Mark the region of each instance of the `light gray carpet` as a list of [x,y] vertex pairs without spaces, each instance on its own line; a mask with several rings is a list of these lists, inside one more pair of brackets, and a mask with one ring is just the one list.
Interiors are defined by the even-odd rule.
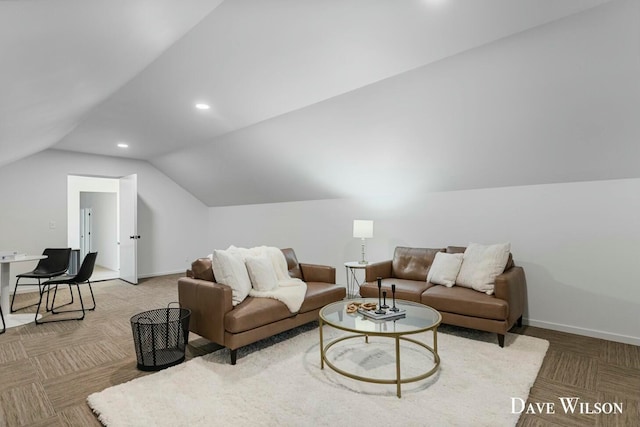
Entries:
[[[219,351],[160,372],[112,387],[88,397],[89,404],[106,426],[207,426],[221,423],[237,426],[305,426],[330,425],[365,426],[378,425],[427,426],[460,425],[513,426],[520,415],[511,413],[511,398],[519,397],[525,400],[534,382],[548,347],[547,341],[527,336],[507,334],[505,349],[492,342],[484,342],[488,334],[469,334],[469,338],[440,333],[438,339],[441,362],[439,372],[423,381],[402,385],[402,399],[397,398],[395,385],[383,385],[360,382],[339,375],[327,367],[320,371],[319,362],[318,330],[314,329],[266,347],[264,343],[258,344],[259,350],[247,349],[234,367],[229,364],[227,351]],[[366,376],[392,377],[395,369],[393,340],[375,337],[368,346],[361,339],[344,341],[330,351],[330,356],[338,366]],[[432,357],[414,345],[405,344],[401,351],[403,376],[415,375],[433,365]],[[335,337],[340,333],[325,326],[325,337]],[[416,337],[431,343],[431,332]]]

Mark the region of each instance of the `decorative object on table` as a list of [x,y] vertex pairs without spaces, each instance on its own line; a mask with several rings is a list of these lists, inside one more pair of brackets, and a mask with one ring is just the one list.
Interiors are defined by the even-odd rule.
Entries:
[[25,257],[25,253],[20,253],[16,251],[0,251],[0,259],[3,260],[13,260]]
[[365,257],[365,238],[373,238],[373,221],[369,220],[354,220],[353,225],[353,238],[361,238],[361,243],[362,259],[358,262],[361,264],[367,264],[368,262]]
[[354,313],[361,309],[369,311],[374,310],[377,308],[377,304],[370,302],[354,302],[356,301],[349,303],[345,308],[346,312],[350,314]]
[[378,292],[378,300],[379,298],[378,305],[379,309],[375,311],[375,313],[380,314],[384,314],[387,312],[382,308],[381,299],[381,282],[382,278],[380,277],[377,278]]
[[383,298],[383,305],[381,305],[382,310],[383,309],[387,309],[390,307],[386,304],[386,300],[387,292],[386,290],[382,292]]
[[395,298],[395,294],[396,286],[397,285],[393,284],[391,286],[392,293],[393,305],[390,311],[394,312],[398,312],[400,310],[396,307]]
[[401,318],[405,318],[406,314],[405,310],[398,309],[395,313],[389,310],[380,309],[378,310],[366,309],[361,305],[357,310],[357,312],[372,320],[393,320]]

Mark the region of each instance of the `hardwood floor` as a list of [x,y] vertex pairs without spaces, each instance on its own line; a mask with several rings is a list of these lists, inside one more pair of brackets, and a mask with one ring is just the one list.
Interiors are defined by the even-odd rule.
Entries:
[[[86,404],[86,397],[93,392],[148,374],[137,370],[129,318],[138,312],[163,306],[177,299],[177,274],[144,280],[136,287],[119,281],[98,282],[93,285],[98,308],[83,320],[41,325],[32,324],[10,329],[0,337],[0,426],[99,426],[97,419]],[[522,414],[518,426],[640,426],[640,347],[524,326],[513,331],[550,340],[550,347],[529,398],[530,403],[555,402],[556,414]],[[619,402],[623,404],[623,413],[615,415],[564,414],[558,397],[578,397],[585,402]],[[218,350],[218,346],[191,334],[187,359]],[[21,305],[35,301],[36,294],[19,294],[15,300]],[[511,411],[511,402],[505,402],[505,411]],[[237,357],[243,357],[241,348]]]

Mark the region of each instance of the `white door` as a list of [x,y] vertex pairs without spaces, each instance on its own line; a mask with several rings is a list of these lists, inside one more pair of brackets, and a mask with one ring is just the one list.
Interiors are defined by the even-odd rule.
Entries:
[[133,284],[137,284],[138,280],[137,271],[137,242],[140,237],[137,231],[137,175],[134,174],[120,178],[119,187],[119,247],[120,269],[120,278]]

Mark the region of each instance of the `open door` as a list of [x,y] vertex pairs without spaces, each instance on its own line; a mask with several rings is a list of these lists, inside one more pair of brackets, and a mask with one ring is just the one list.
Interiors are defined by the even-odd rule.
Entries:
[[138,284],[137,267],[137,242],[140,237],[137,231],[137,175],[135,174],[120,178],[119,187],[119,242],[120,278],[125,281],[134,284]]

